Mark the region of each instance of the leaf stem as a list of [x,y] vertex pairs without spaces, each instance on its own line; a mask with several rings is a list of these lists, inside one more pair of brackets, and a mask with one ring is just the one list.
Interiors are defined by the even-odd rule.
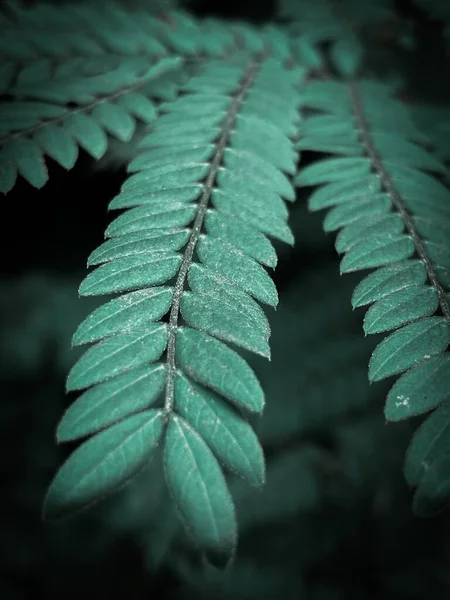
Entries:
[[164,412],[168,415],[172,411],[174,402],[174,379],[176,370],[175,347],[175,340],[180,310],[180,304],[185,285],[187,274],[191,264],[194,251],[199,238],[213,187],[222,161],[224,152],[237,117],[239,108],[244,98],[255,79],[264,55],[259,55],[252,59],[245,72],[226,115],[221,134],[212,160],[210,169],[203,186],[203,191],[198,206],[198,211],[193,225],[192,230],[176,280],[172,305],[170,313],[167,352],[167,378],[165,392]]
[[353,107],[355,116],[357,121],[360,138],[366,152],[371,161],[374,168],[379,176],[384,187],[390,196],[394,206],[401,216],[405,225],[405,227],[412,239],[417,253],[424,263],[429,280],[436,291],[440,307],[445,318],[450,327],[450,308],[444,290],[439,281],[433,264],[418,233],[412,218],[401,196],[395,187],[391,177],[384,166],[383,161],[375,147],[370,134],[370,126],[364,114],[363,103],[358,88],[354,82],[349,82],[348,87],[349,94]]

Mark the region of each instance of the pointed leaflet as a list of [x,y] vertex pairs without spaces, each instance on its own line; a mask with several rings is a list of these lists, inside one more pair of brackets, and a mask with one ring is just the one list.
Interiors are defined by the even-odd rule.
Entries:
[[408,258],[414,253],[415,249],[414,243],[410,236],[403,234],[396,234],[389,236],[383,235],[382,232],[358,243],[349,250],[341,261],[340,268],[340,273],[346,273],[358,270],[384,266]]
[[[217,193],[213,199],[213,204],[219,209],[245,222],[252,227],[268,235],[290,244],[293,245],[294,239],[291,231],[284,217],[280,218],[270,210],[270,205],[261,205],[246,203],[245,199],[245,195],[240,196],[236,194]],[[267,198],[261,197],[262,203]]]
[[163,428],[162,412],[155,410],[148,410],[130,417],[91,438],[74,451],[57,473],[48,490],[44,505],[44,517],[52,519],[63,517],[73,512],[87,507],[116,490],[147,464],[162,434]]
[[447,322],[443,317],[426,317],[417,322],[407,325],[396,331],[383,340],[375,349],[369,362],[369,381],[377,381],[403,371],[424,359],[444,351],[450,342],[450,332]]
[[71,369],[66,384],[68,391],[81,389],[110,378],[130,369],[154,362],[160,358],[167,345],[167,324],[159,323],[147,323],[144,330],[118,334],[96,344],[84,353]]
[[180,187],[176,186],[165,189],[154,190],[143,188],[140,193],[123,191],[112,200],[108,205],[109,210],[121,208],[127,208],[149,204],[156,204],[160,202],[172,201],[176,198],[176,202],[190,202],[196,200],[199,196],[203,188],[200,184],[195,183]]
[[270,359],[270,349],[266,337],[261,335],[261,331],[255,328],[252,320],[248,318],[246,314],[241,312],[230,295],[218,294],[216,290],[205,294],[203,293],[185,291],[182,296],[180,306],[181,314],[188,324],[217,338],[233,343]]
[[183,418],[173,415],[167,428],[164,455],[164,467],[166,479],[170,492],[176,504],[185,527],[201,549],[206,552],[209,560],[219,566],[225,566],[233,556],[237,541],[237,527],[233,502],[221,469],[215,457],[203,439]]
[[270,326],[267,318],[261,307],[251,296],[234,286],[230,285],[230,281],[226,278],[214,272],[203,265],[198,263],[191,264],[188,274],[188,280],[190,288],[195,292],[210,294],[218,294],[226,298],[245,316],[252,321],[252,326],[260,331],[264,340],[268,341],[270,334]]
[[196,381],[211,388],[218,393],[231,401],[238,406],[253,412],[261,413],[264,407],[264,394],[254,372],[243,358],[233,350],[221,342],[206,334],[187,327],[179,327],[176,333],[176,361],[184,371]]
[[356,76],[357,71],[362,67],[364,49],[363,45],[359,39],[353,35],[348,36],[350,37],[341,38],[331,45],[330,58],[340,74],[341,75],[348,78]]
[[352,296],[352,304],[353,308],[360,307],[381,299],[397,291],[405,288],[411,285],[419,285],[425,283],[427,275],[424,262],[418,259],[410,260],[379,269],[364,278],[356,287]]
[[450,353],[446,353],[442,355],[434,356],[414,367],[402,375],[396,382],[388,393],[384,414],[387,420],[396,421],[427,412],[435,408],[442,402],[450,400]]
[[270,267],[275,268],[277,263],[277,258],[275,250],[272,244],[265,235],[240,219],[216,209],[208,209],[205,216],[205,225],[207,233],[213,238],[225,241],[238,250],[262,264]]
[[33,137],[34,141],[40,146],[45,153],[62,166],[67,169],[71,169],[75,165],[79,152],[78,146],[72,136],[60,125],[51,123],[47,123],[34,132]]
[[263,451],[251,426],[233,407],[212,392],[207,390],[191,381],[180,373],[175,380],[176,407],[178,413],[191,424],[207,443],[221,463],[247,481],[251,485],[262,485],[265,480],[265,468]]
[[320,187],[313,192],[308,200],[308,206],[309,210],[314,211],[319,210],[347,202],[357,202],[369,199],[381,191],[381,181],[378,175],[371,174],[364,177],[359,177],[353,180],[340,180]]
[[85,149],[92,157],[98,160],[105,154],[108,146],[108,140],[106,135],[102,128],[89,116],[81,112],[71,114],[64,119],[64,129],[77,140],[81,147]]
[[91,114],[95,121],[101,125],[106,130],[122,142],[126,142],[130,141],[134,133],[136,126],[135,121],[120,105],[105,101],[97,104],[93,109]]
[[341,230],[337,236],[335,242],[335,247],[338,253],[348,252],[352,247],[361,242],[376,235],[382,230],[386,236],[394,236],[403,232],[404,228],[404,222],[399,213],[380,213],[371,215],[359,219]]
[[[279,195],[288,199],[295,199],[295,193],[290,182],[284,174],[270,163],[264,159],[253,153],[246,150],[238,150],[231,148],[227,148],[224,153],[224,159],[225,169],[230,169],[233,173],[239,177],[245,176],[251,180],[255,179]],[[221,178],[222,171],[220,171],[218,178],[220,184]]]
[[1,150],[0,161],[5,172],[0,173],[0,188],[5,192],[9,191],[14,184],[17,171],[33,186],[39,189],[44,186],[48,179],[48,175],[42,151],[34,140],[23,137],[19,137],[7,142]]
[[274,283],[263,267],[241,252],[237,251],[231,244],[217,239],[207,239],[209,238],[201,234],[198,244],[197,249],[200,260],[208,267],[224,276],[260,301],[275,307],[278,302],[278,294]]
[[83,296],[104,294],[116,292],[122,292],[166,282],[175,275],[182,261],[181,255],[173,252],[156,252],[143,255],[136,255],[124,257],[98,267],[85,278],[79,289],[79,294]]
[[215,148],[214,144],[200,144],[196,145],[188,144],[179,144],[181,145],[167,146],[160,148],[152,148],[140,154],[129,163],[126,170],[130,173],[139,171],[148,168],[154,169],[165,164],[174,163],[180,166],[187,166],[195,162],[200,163],[204,163],[210,160],[214,152]]
[[117,99],[117,103],[127,110],[127,111],[146,123],[152,122],[155,118],[157,113],[155,108],[151,101],[146,96],[139,92],[127,91],[127,93],[120,95]]
[[105,237],[113,237],[149,229],[176,228],[183,227],[189,224],[195,217],[197,209],[195,205],[182,202],[173,201],[169,202],[165,205],[157,204],[147,204],[143,206],[131,209],[118,217],[109,225],[105,233]]
[[267,189],[261,196],[258,189],[258,195],[252,194],[238,193],[228,192],[222,189],[213,188],[211,196],[213,204],[216,208],[224,210],[231,214],[236,213],[235,216],[239,218],[241,205],[249,210],[257,211],[268,220],[272,215],[284,221],[288,220],[288,211],[285,204],[279,196],[279,195]]
[[332,208],[327,214],[323,222],[323,227],[325,232],[333,231],[345,226],[357,223],[363,218],[366,223],[366,218],[375,215],[380,217],[379,213],[387,213],[391,207],[391,199],[388,194],[382,193],[374,195],[366,201],[356,203],[345,203]]
[[149,408],[156,400],[163,389],[166,381],[166,366],[160,362],[155,364],[139,367],[92,387],[86,391],[73,403],[68,408],[58,426],[57,433],[58,443],[73,440],[91,434],[143,409]]
[[72,343],[76,345],[97,341],[105,337],[121,332],[125,333],[134,330],[139,330],[143,332],[147,323],[160,319],[170,308],[172,302],[173,292],[172,288],[161,286],[158,287],[140,290],[123,295],[104,304],[91,313],[79,326],[73,336]]
[[365,332],[370,334],[385,331],[396,328],[409,322],[420,318],[432,315],[438,307],[438,298],[436,290],[430,286],[424,286],[409,286],[406,288],[395,292],[371,306],[364,317],[363,328]]
[[365,157],[359,157],[355,158],[351,157],[349,158],[330,158],[318,161],[304,168],[295,178],[294,182],[297,187],[309,185],[317,185],[320,183],[327,183],[342,180],[349,181],[352,179],[361,179],[369,174],[371,165],[369,159]]
[[[194,163],[179,166],[175,164],[164,164],[154,169],[149,168],[138,172],[134,174],[126,180],[122,186],[121,190],[132,193],[147,192],[152,192],[166,189],[172,187],[180,187],[201,181],[208,173],[210,166],[208,163]],[[163,137],[167,142],[167,134]],[[151,138],[155,140],[156,134]]]
[[111,261],[129,256],[135,256],[141,254],[147,254],[164,250],[179,250],[188,242],[190,231],[187,228],[183,229],[167,229],[145,230],[122,235],[108,240],[98,247],[88,258],[87,265],[91,266]]

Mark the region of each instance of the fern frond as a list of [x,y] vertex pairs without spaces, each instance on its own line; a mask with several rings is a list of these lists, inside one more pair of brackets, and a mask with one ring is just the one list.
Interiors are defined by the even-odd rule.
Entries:
[[[149,420],[161,419],[165,433],[163,441],[166,479],[186,528],[212,561],[224,564],[233,556],[237,533],[233,504],[219,462],[251,484],[261,485],[265,479],[264,457],[256,436],[244,417],[246,412],[262,413],[265,396],[251,367],[226,342],[269,358],[269,324],[257,301],[276,307],[278,299],[276,288],[263,265],[275,267],[276,255],[266,235],[293,243],[282,198],[293,202],[296,193],[285,173],[292,173],[297,158],[290,138],[297,134],[299,92],[294,88],[303,74],[303,69],[286,70],[277,59],[243,53],[226,62],[210,60],[183,86],[183,95],[161,107],[162,113],[141,145],[143,152],[129,165],[130,176],[109,208],[130,208],[111,223],[106,232],[107,241],[89,257],[89,264],[100,264],[80,285],[80,295],[124,293],[93,312],[80,326],[74,337],[74,344],[96,342],[73,367],[66,384],[69,390],[89,388],[67,411],[57,431],[60,442],[96,433],[70,457],[51,485],[46,502],[46,513],[53,518],[89,504],[122,484],[139,465],[144,466],[152,455],[155,427],[145,444],[138,443],[138,428]],[[91,491],[79,484],[78,456],[85,457],[91,444],[98,446],[105,435],[134,426],[130,436],[133,461],[114,459],[114,480],[101,476],[103,465],[85,459],[86,477],[98,473]],[[161,399],[162,408],[148,408]],[[65,472],[75,475],[70,483],[65,477]],[[283,150],[276,157],[273,150],[279,146]]]
[[55,66],[75,57],[127,57],[146,56],[150,59],[157,60],[166,56],[172,51],[160,42],[161,32],[167,25],[164,20],[155,18],[155,22],[159,23],[159,35],[151,35],[131,19],[129,12],[114,1],[86,3],[65,3],[59,6],[51,3],[39,3],[30,8],[25,8],[18,3],[10,1],[6,3],[9,14],[5,17],[7,24],[3,32],[0,47],[0,55],[3,61],[19,70],[33,61],[45,59]]
[[[446,174],[445,166],[419,144],[423,138],[405,107],[395,100],[391,87],[376,82],[363,81],[346,84],[335,82],[315,82],[306,87],[303,99],[305,107],[329,113],[313,115],[306,119],[298,148],[338,154],[343,158],[328,158],[304,169],[296,178],[297,186],[327,183],[314,191],[308,200],[310,210],[330,209],[324,221],[325,231],[341,230],[335,242],[339,253],[345,253],[340,266],[341,273],[373,268],[379,269],[366,277],[355,289],[352,302],[354,307],[374,303],[366,314],[363,326],[366,334],[393,331],[375,349],[369,362],[369,378],[372,383],[404,372],[388,393],[385,414],[387,420],[397,420],[429,412],[448,399],[448,355],[446,351],[450,340],[449,273],[450,192],[440,181],[423,170]],[[434,500],[441,501],[443,494],[435,477],[435,470],[442,467],[442,455],[430,454],[414,453],[417,477],[408,479],[410,484],[418,486],[413,507],[421,514],[430,510]],[[433,446],[434,438],[425,436],[428,444]],[[422,426],[428,431],[428,421]],[[413,450],[418,442],[412,441]]]
[[[135,130],[137,118],[146,122],[152,121],[156,115],[155,107],[147,97],[154,81],[169,71],[176,77],[182,61],[178,58],[166,58],[154,65],[148,65],[147,58],[116,61],[102,60],[82,65],[78,59],[64,65],[58,76],[49,81],[37,83],[30,79],[17,85],[14,93],[19,97],[24,96],[33,100],[27,101],[11,101],[0,104],[0,190],[6,193],[13,188],[19,173],[34,187],[40,188],[48,181],[48,175],[44,160],[45,153],[66,169],[73,168],[78,156],[78,144],[93,157],[99,160],[105,153],[108,146],[107,132],[124,141],[129,141]],[[77,103],[76,107],[68,107],[68,103]]]

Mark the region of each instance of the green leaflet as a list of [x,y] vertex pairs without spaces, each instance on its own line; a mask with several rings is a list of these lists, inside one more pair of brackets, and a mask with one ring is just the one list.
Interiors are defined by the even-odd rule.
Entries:
[[230,470],[239,475],[250,484],[260,486],[265,482],[265,468],[263,451],[252,428],[232,406],[222,400],[215,394],[200,387],[181,374],[175,378],[175,391],[177,399],[177,410],[183,418],[191,424],[207,443],[220,462]]
[[[279,217],[268,211],[269,205],[262,207],[258,206],[256,203],[246,202],[246,196],[232,193],[222,192],[222,190],[217,190],[213,196],[213,202],[216,207],[233,216],[244,221],[258,230],[266,234],[279,239],[287,243],[293,244],[294,240],[290,229],[284,219]],[[267,198],[271,198],[270,193]],[[266,199],[265,195],[262,200]],[[275,198],[280,199],[276,195]]]
[[264,407],[264,395],[260,385],[254,373],[245,360],[223,343],[204,333],[185,327],[180,327],[176,334],[176,356],[177,362],[186,373],[196,381],[205,385],[227,398],[238,406],[253,412],[261,413]]
[[81,323],[73,336],[72,343],[75,345],[93,342],[120,332],[127,332],[131,330],[145,331],[145,327],[149,322],[158,320],[168,312],[172,303],[173,289],[165,286],[140,290],[123,295],[99,307],[93,312]]
[[416,322],[405,326],[391,334],[377,346],[372,355],[369,365],[369,381],[377,381],[405,370],[422,360],[443,352],[450,342],[450,335],[449,326],[443,317],[428,317]]
[[408,286],[423,284],[426,280],[426,269],[424,263],[417,259],[405,261],[378,270],[364,278],[356,287],[352,296],[352,304],[353,308],[365,305],[385,297]]
[[0,177],[0,191],[7,192],[13,188],[17,175],[17,171],[21,175],[32,185],[37,188],[43,187],[48,179],[48,175],[47,170],[43,161],[41,152],[37,144],[33,140],[26,138],[16,138],[8,142],[0,151],[0,162],[1,166]]
[[[295,200],[295,191],[286,176],[266,160],[253,153],[246,151],[229,148],[224,151],[224,164],[225,170],[230,170],[233,177],[254,179],[281,196],[291,200]],[[219,185],[225,177],[225,173],[219,171],[218,179]],[[226,172],[227,177],[229,172]]]
[[362,241],[372,237],[381,231],[387,236],[395,236],[404,230],[404,223],[401,217],[398,213],[377,213],[361,218],[342,229],[337,236],[335,242],[335,248],[338,253],[348,252],[354,246]]
[[103,126],[107,131],[123,142],[128,142],[132,137],[135,131],[136,125],[135,120],[130,116],[126,110],[119,105],[108,102],[102,102],[93,108],[91,115],[99,125]]
[[411,256],[415,249],[414,244],[411,238],[404,234],[396,234],[388,236],[380,233],[358,243],[349,250],[341,261],[340,266],[340,272],[343,273],[364,269],[383,266],[403,260]]
[[385,416],[387,420],[396,421],[427,412],[435,408],[441,403],[450,399],[450,353],[446,353],[442,355],[434,356],[424,361],[401,376],[390,390],[386,399]]
[[167,484],[185,527],[194,540],[207,555],[209,560],[219,566],[225,566],[231,559],[234,553],[237,540],[237,527],[234,510],[234,506],[219,464],[203,439],[184,419],[173,415],[167,428],[164,456],[164,467]]
[[67,410],[58,426],[57,433],[57,439],[59,443],[79,438],[91,434],[116,422],[134,413],[147,408],[156,400],[163,389],[166,381],[166,368],[164,364],[158,363],[135,368],[130,371],[112,378],[85,391]]
[[254,328],[253,320],[249,318],[236,307],[231,298],[213,291],[207,294],[199,293],[191,293],[187,291],[183,293],[180,305],[181,314],[188,324],[215,337],[235,344],[270,359],[270,349],[266,337],[262,335],[260,330]]
[[87,115],[80,112],[71,114],[64,120],[64,127],[66,131],[76,139],[80,146],[94,158],[98,160],[104,155],[107,149],[108,145],[107,137],[102,128],[96,122],[96,121]]
[[436,290],[429,286],[418,285],[416,286],[409,286],[404,289],[394,292],[385,298],[378,301],[370,307],[365,316],[363,326],[364,331],[368,334],[377,333],[394,329],[411,321],[431,315],[438,309],[438,298]]
[[325,232],[334,231],[342,227],[357,223],[362,219],[364,223],[367,223],[367,217],[377,216],[381,213],[387,213],[390,209],[392,204],[391,199],[388,194],[376,194],[366,201],[358,202],[356,206],[351,203],[345,203],[332,208],[327,214],[323,222],[323,227]]
[[266,341],[270,338],[270,327],[266,315],[257,302],[250,296],[236,287],[230,284],[230,280],[198,263],[191,264],[188,274],[188,281],[191,289],[196,292],[207,294],[218,294],[234,305],[244,318],[252,320],[252,326],[258,329]]
[[270,241],[260,232],[240,219],[219,210],[208,210],[205,219],[205,226],[208,234],[217,239],[221,239],[228,242],[237,249],[264,265],[275,268],[277,261],[276,251]]
[[185,150],[179,146],[167,146],[163,148],[164,152],[160,149],[152,148],[142,153],[130,162],[127,168],[127,172],[136,172],[146,168],[154,169],[162,165],[174,163],[180,167],[188,166],[193,163],[205,163],[211,159],[215,148],[213,144],[200,144],[196,146],[187,143]]
[[88,256],[87,266],[91,266],[130,256],[166,250],[176,251],[183,247],[188,241],[190,233],[189,229],[145,229],[145,230],[134,232],[110,239],[105,242]]
[[[176,128],[167,128],[167,130],[152,131],[149,135],[143,138],[138,145],[141,149],[169,146],[174,146],[179,142],[180,138]],[[214,141],[220,133],[220,127],[206,127],[201,129],[194,122],[189,129],[186,126],[183,135],[183,143],[190,143],[194,145],[208,145]]]
[[68,391],[81,389],[110,378],[130,369],[154,362],[160,358],[167,345],[167,325],[163,323],[148,323],[144,330],[127,333],[120,333],[97,344],[85,352],[72,368],[69,374],[66,386]]
[[86,508],[104,496],[117,489],[147,464],[162,434],[163,428],[162,415],[160,411],[148,410],[132,416],[91,438],[74,451],[58,472],[48,490],[44,505],[44,517],[52,519],[63,517],[74,511]]
[[119,96],[116,103],[121,106],[134,115],[134,116],[147,123],[152,122],[156,116],[156,111],[152,102],[145,96],[141,93],[137,92],[129,91],[127,93]]
[[299,187],[304,186],[308,186],[335,181],[363,178],[369,174],[371,168],[371,164],[369,159],[365,157],[346,157],[344,158],[332,158],[319,161],[308,166],[299,172],[294,181],[295,185]]
[[350,182],[346,180],[334,182],[319,188],[309,197],[308,204],[308,208],[312,211],[319,210],[350,201],[355,202],[367,200],[375,194],[381,192],[381,183],[379,178],[375,173],[370,175],[356,179]]
[[165,252],[161,251],[129,256],[117,260],[100,266],[87,276],[80,286],[79,294],[85,296],[127,291],[165,282],[176,274],[182,260],[181,255],[173,252]]
[[209,163],[193,163],[180,166],[166,163],[154,169],[148,168],[133,175],[126,180],[122,186],[122,191],[129,191],[133,193],[138,193],[142,191],[153,192],[171,187],[182,187],[192,183],[197,182],[205,177],[209,168]]
[[62,166],[67,169],[71,169],[75,164],[79,154],[78,147],[73,138],[65,129],[63,126],[49,123],[37,130],[33,135],[34,140],[41,148],[45,153]]
[[235,249],[232,245],[218,240],[211,240],[204,236],[200,236],[197,249],[201,261],[213,270],[224,276],[260,301],[268,304],[272,306],[276,306],[278,302],[278,294],[272,280],[261,266],[251,259]]
[[111,201],[108,206],[109,210],[113,209],[126,208],[143,205],[163,203],[167,201],[174,201],[175,197],[177,202],[190,202],[196,200],[202,192],[202,186],[198,184],[189,184],[182,187],[176,187],[151,191],[143,189],[141,193],[127,192],[122,192]]
[[[282,171],[292,174],[295,172],[296,155],[289,139],[274,125],[263,118],[247,114],[238,114],[236,121],[235,128],[231,134],[230,138],[231,146],[237,150],[248,150],[266,160]],[[258,140],[254,138],[254,131],[258,131]]]
[[105,237],[112,237],[137,232],[148,229],[174,228],[183,227],[189,224],[195,216],[196,212],[196,206],[182,202],[168,202],[166,206],[159,204],[149,204],[129,210],[115,219],[109,226],[105,233]]
[[214,188],[211,195],[212,201],[215,207],[232,214],[238,218],[240,217],[240,211],[242,207],[255,212],[263,217],[268,221],[273,217],[286,221],[288,217],[288,211],[285,204],[277,194],[266,189],[263,195],[256,195],[229,192],[218,188]]
[[207,113],[211,113],[219,111],[224,112],[229,106],[231,101],[230,97],[223,94],[213,93],[196,93],[195,95],[191,94],[180,96],[172,102],[162,103],[160,107],[161,111],[165,111],[184,114],[194,117]]
[[330,57],[340,74],[346,77],[353,77],[360,68],[363,61],[364,48],[360,41],[353,36],[348,36],[350,37],[338,40],[331,46]]

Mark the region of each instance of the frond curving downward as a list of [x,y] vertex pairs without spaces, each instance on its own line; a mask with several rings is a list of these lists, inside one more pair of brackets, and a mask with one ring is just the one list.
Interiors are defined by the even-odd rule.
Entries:
[[449,399],[449,376],[450,308],[449,304],[450,268],[449,238],[450,228],[450,192],[438,179],[446,174],[446,167],[423,146],[427,139],[416,127],[407,109],[397,101],[391,86],[371,81],[348,82],[312,82],[304,89],[303,105],[314,112],[305,120],[297,148],[336,154],[303,169],[295,179],[298,186],[320,185],[309,197],[309,209],[314,210],[329,209],[323,223],[325,231],[339,231],[335,244],[338,252],[343,255],[340,267],[341,273],[370,269],[377,269],[362,280],[353,292],[352,307],[372,305],[366,313],[363,326],[365,333],[386,333],[387,337],[375,348],[369,363],[369,380],[374,382],[396,375],[401,375],[388,393],[385,410],[386,419],[396,421],[437,409],[423,424],[412,441],[407,455],[405,472],[408,482],[417,487],[413,506],[419,515],[437,511],[449,497],[448,476],[444,471],[448,449],[434,430],[438,420],[444,432],[448,425],[446,403]]
[[[67,411],[58,427],[58,440],[65,441],[95,434],[70,456],[49,489],[45,513],[55,517],[85,506],[117,488],[150,459],[156,444],[163,444],[166,479],[185,526],[202,550],[217,564],[227,563],[234,554],[237,534],[233,503],[221,467],[242,476],[251,485],[261,485],[265,478],[264,453],[245,415],[264,411],[264,393],[254,373],[237,347],[270,358],[268,321],[259,303],[275,307],[278,301],[277,290],[265,267],[276,267],[276,254],[267,236],[293,244],[284,200],[292,202],[296,195],[289,176],[294,174],[297,155],[292,140],[299,126],[297,83],[301,81],[303,69],[288,69],[275,59],[243,52],[226,63],[212,59],[199,68],[175,100],[164,103],[149,135],[141,141],[141,153],[129,164],[130,175],[109,208],[126,210],[108,225],[106,240],[88,259],[96,267],[80,285],[80,295],[121,294],[93,312],[79,327],[73,338],[75,344],[94,343],[73,367],[66,382],[68,390],[86,390]],[[109,432],[116,432],[118,444],[99,462],[96,452],[103,439],[115,439]],[[78,470],[82,455],[86,475]],[[92,479],[91,469],[104,475]]]

